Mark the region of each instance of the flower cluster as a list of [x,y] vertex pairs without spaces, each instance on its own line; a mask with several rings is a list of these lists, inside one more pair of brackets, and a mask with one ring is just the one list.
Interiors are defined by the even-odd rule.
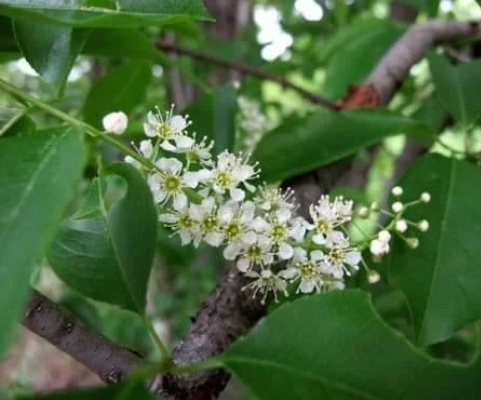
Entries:
[[274,126],[271,121],[262,112],[258,102],[243,96],[238,96],[238,103],[239,108],[238,119],[238,134],[240,146],[243,150],[252,151],[260,140],[265,132],[271,130]]
[[[279,293],[287,296],[289,287],[293,287],[296,292],[307,293],[344,289],[345,279],[359,269],[359,265],[366,266],[361,256],[361,249],[351,242],[347,227],[353,216],[353,202],[340,196],[333,198],[323,195],[318,202],[309,207],[310,220],[297,215],[293,191],[254,184],[259,172],[257,164],[251,165],[245,156],[225,151],[214,157],[211,152],[214,145],[205,138],[200,140],[186,132],[191,123],[186,116],[174,115],[173,108],[163,116],[159,111],[149,113],[144,124],[146,139],[140,142],[137,152],[148,161],[143,163],[129,156],[124,159],[144,173],[159,210],[159,220],[172,229],[180,238],[183,245],[192,244],[197,247],[202,243],[215,247],[223,247],[223,258],[233,262],[238,270],[252,280],[243,290],[249,290],[264,303],[270,294],[276,299]],[[389,228],[380,232],[370,245],[372,254],[381,255],[389,251]],[[402,211],[396,212],[399,217],[391,225],[402,232]],[[420,226],[428,228],[423,221]]]

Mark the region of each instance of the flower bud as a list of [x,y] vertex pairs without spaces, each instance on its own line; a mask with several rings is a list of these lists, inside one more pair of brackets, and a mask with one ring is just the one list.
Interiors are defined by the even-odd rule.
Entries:
[[380,206],[379,202],[375,201],[371,204],[371,206],[370,207],[372,211],[378,211],[380,210]]
[[361,218],[368,218],[369,216],[369,209],[366,207],[361,207],[358,211],[358,216]]
[[423,232],[424,232],[428,231],[430,226],[428,221],[427,220],[423,220],[418,223],[418,229]]
[[407,222],[403,219],[399,219],[395,224],[395,230],[400,233],[404,233],[408,228]]
[[392,204],[392,210],[393,212],[398,214],[403,212],[404,211],[404,207],[403,203],[399,202],[394,202],[396,203]]
[[419,246],[419,240],[416,238],[408,238],[406,242],[407,242],[407,244],[410,248],[415,249]]
[[378,239],[383,242],[388,243],[390,241],[391,237],[390,233],[386,230],[383,230],[378,233]]
[[403,191],[402,187],[398,186],[394,187],[391,191],[392,195],[397,197],[402,196],[403,192]]
[[380,240],[378,239],[374,239],[370,244],[370,252],[375,256],[380,256],[388,253],[390,248],[388,243]]
[[371,284],[375,284],[375,283],[379,282],[380,278],[380,274],[377,271],[373,270],[369,270],[368,274],[367,275],[368,282]]
[[113,112],[105,115],[102,121],[103,126],[106,132],[111,133],[116,135],[120,135],[124,133],[127,128],[128,124],[128,118],[126,114],[120,111],[121,112]]
[[423,192],[420,197],[421,202],[425,203],[429,203],[431,199],[431,197],[430,193],[426,192]]

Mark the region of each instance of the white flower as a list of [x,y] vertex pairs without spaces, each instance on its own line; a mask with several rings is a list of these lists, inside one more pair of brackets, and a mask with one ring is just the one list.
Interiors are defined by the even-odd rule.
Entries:
[[159,221],[164,223],[180,236],[182,245],[186,245],[194,241],[195,247],[199,247],[198,246],[202,237],[200,228],[198,224],[195,220],[191,218],[189,211],[187,207],[186,207],[181,210],[177,211],[173,209],[171,212],[159,215]]
[[272,188],[264,187],[259,189],[259,195],[255,199],[256,204],[263,210],[267,212],[275,212],[279,211],[292,213],[295,209],[295,205],[293,201],[294,197],[294,193],[291,189],[287,189],[283,191],[277,188]]
[[187,196],[183,190],[187,188],[195,188],[198,184],[198,180],[195,172],[191,172],[187,171],[182,175],[183,164],[178,160],[174,158],[160,158],[156,163],[156,165],[162,172],[155,172],[148,177],[148,183],[153,193],[155,202],[163,204],[172,198],[173,200],[173,205],[176,210],[182,210],[187,206],[188,200]]
[[327,267],[324,254],[320,251],[312,251],[308,258],[306,250],[299,248],[295,248],[294,253],[294,257],[291,266],[279,272],[279,276],[292,282],[299,282],[297,292],[310,293],[314,291],[319,292],[333,288],[338,288],[340,289],[344,287],[342,280],[332,276],[331,272],[325,267]]
[[196,135],[194,132],[193,137],[194,142],[191,147],[184,150],[179,150],[179,152],[184,152],[187,158],[190,162],[197,163],[204,165],[210,166],[212,163],[211,159],[212,157],[211,151],[214,146],[214,141],[208,141],[208,137],[203,137],[203,139],[199,142],[196,141]]
[[194,143],[193,139],[185,135],[185,131],[189,124],[189,121],[184,117],[177,115],[173,115],[173,106],[170,111],[165,114],[165,119],[159,111],[155,113],[149,112],[143,126],[145,134],[150,137],[158,137],[161,141],[160,145],[164,150],[172,152],[183,151],[191,148]]
[[[241,204],[235,202],[231,202],[220,207],[218,213],[218,217],[222,225],[222,229],[226,241],[232,246],[232,243],[239,241],[244,234],[248,232],[253,223],[255,214],[255,206],[251,201],[247,201]],[[226,253],[230,253],[228,249]]]
[[360,268],[358,266],[362,259],[361,253],[355,248],[351,247],[349,241],[341,232],[333,231],[327,235],[326,246],[329,250],[326,255],[328,264],[332,267],[332,272],[334,276],[338,278],[342,277],[345,274],[350,277],[352,271],[356,271]]
[[253,291],[252,295],[255,299],[259,293],[261,296],[261,304],[264,304],[269,294],[272,293],[276,302],[278,301],[278,293],[282,292],[287,298],[288,294],[287,289],[287,284],[280,274],[274,274],[270,269],[264,269],[259,272],[251,270],[245,273],[245,276],[256,280],[242,288],[243,291],[250,289]]
[[389,243],[378,239],[375,239],[371,241],[370,246],[370,252],[375,256],[381,256],[388,253],[390,249]]
[[210,174],[205,170],[201,172],[205,177],[211,180],[213,190],[217,193],[224,194],[227,190],[229,193],[231,198],[236,201],[241,201],[244,199],[245,195],[244,191],[237,187],[241,184],[250,191],[254,191],[255,187],[249,184],[247,181],[257,176],[257,172],[254,167],[248,164],[241,156],[237,156],[227,151],[224,151],[218,155],[217,161],[215,167]]
[[309,212],[313,222],[309,229],[313,230],[313,234],[312,239],[315,244],[324,244],[329,233],[342,224],[351,220],[353,202],[344,200],[342,197],[336,197],[333,202],[331,202],[329,196],[322,196],[316,205],[311,205]]
[[236,264],[237,268],[242,272],[246,272],[252,269],[253,265],[267,266],[274,261],[274,257],[271,251],[272,243],[266,236],[250,232],[242,236],[241,242],[239,242],[230,248],[231,254],[228,255],[234,259],[238,257]]
[[120,135],[124,133],[127,128],[128,124],[128,118],[126,114],[120,111],[118,112],[113,112],[108,114],[103,117],[102,122],[105,131],[116,135]]
[[407,220],[401,219],[397,221],[396,220],[395,226],[395,230],[400,233],[404,233],[408,229],[408,225],[406,221]]
[[198,222],[202,232],[204,240],[210,245],[214,247],[219,247],[224,241],[225,235],[221,229],[221,222],[218,216],[218,209],[214,198],[210,197],[203,200],[201,204],[191,204],[190,213],[191,218]]

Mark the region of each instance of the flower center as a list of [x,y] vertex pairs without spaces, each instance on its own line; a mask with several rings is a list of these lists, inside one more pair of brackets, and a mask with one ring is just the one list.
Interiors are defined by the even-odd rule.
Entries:
[[271,236],[274,242],[279,242],[283,240],[286,236],[287,231],[285,226],[282,224],[274,224],[272,227],[271,232]]
[[173,131],[169,124],[164,122],[159,125],[157,129],[158,129],[158,134],[161,138],[166,139],[171,138],[173,135]]
[[300,264],[300,271],[301,275],[309,277],[315,275],[316,271],[316,269],[315,264],[309,261],[307,261]]
[[254,244],[255,245],[250,246],[247,251],[247,256],[252,260],[258,260],[261,258],[262,254],[262,250],[258,245]]
[[222,171],[223,172],[219,172],[216,177],[216,183],[219,187],[223,188],[227,188],[231,185],[232,181],[232,178],[230,174],[226,172]]
[[217,226],[218,222],[216,217],[214,216],[207,216],[203,221],[203,226],[206,231],[213,231]]
[[179,218],[178,223],[180,227],[188,229],[193,227],[193,220],[188,216],[183,216]]
[[333,263],[340,263],[343,261],[344,257],[344,253],[342,249],[338,248],[333,248],[330,252],[328,256],[330,261]]
[[318,220],[316,223],[316,229],[318,233],[328,233],[331,229],[331,224],[326,220]]
[[174,175],[168,175],[164,178],[163,185],[164,187],[167,192],[172,194],[173,193],[177,193],[181,187],[181,181],[179,177]]
[[242,230],[240,225],[239,224],[234,222],[234,223],[229,224],[226,229],[226,235],[227,239],[231,240],[234,239],[239,236]]

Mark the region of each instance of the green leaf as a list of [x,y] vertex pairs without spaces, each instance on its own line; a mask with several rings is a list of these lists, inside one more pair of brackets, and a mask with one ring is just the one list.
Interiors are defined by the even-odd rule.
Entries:
[[18,400],[127,400],[131,399],[140,400],[153,400],[156,398],[151,394],[149,393],[142,382],[127,381],[118,385],[78,390],[79,389],[59,391],[48,394],[42,394],[30,396],[23,396],[18,398]]
[[26,296],[30,275],[37,258],[42,256],[54,235],[61,218],[73,196],[86,159],[86,149],[82,142],[80,135],[67,129],[58,129],[40,132],[36,136],[4,138],[0,140],[0,312],[0,354],[5,350],[11,329],[15,324]]
[[404,31],[404,28],[391,22],[384,20],[369,20],[367,21],[362,21],[356,24],[349,25],[340,32],[335,42],[339,42],[341,45],[335,47],[335,51],[329,61],[326,72],[324,91],[325,95],[332,99],[337,99],[343,97],[346,93],[349,86],[356,84],[361,83],[391,46],[401,35]]
[[480,368],[479,363],[469,366],[435,360],[417,350],[398,333],[387,326],[373,310],[368,294],[347,290],[302,298],[274,311],[245,337],[237,341],[220,357],[224,364],[260,400],[303,400],[307,399],[354,400],[452,400],[458,398],[465,400],[478,400],[481,385],[479,378]]
[[459,66],[451,65],[445,57],[433,54],[429,58],[430,67],[432,76],[440,102],[449,113],[459,122],[466,126],[474,122],[481,114],[481,105],[478,100],[479,94],[478,87],[472,82],[477,82],[481,80],[481,61],[475,61]]
[[263,137],[253,154],[253,158],[260,163],[262,179],[268,182],[276,182],[303,173],[353,154],[366,147],[374,144],[389,136],[404,133],[409,135],[429,137],[431,133],[429,129],[425,124],[386,110],[366,109],[349,111],[339,113],[327,111],[323,111],[304,118],[292,118]]
[[234,149],[236,129],[236,119],[238,107],[237,100],[237,93],[235,89],[232,85],[223,85],[215,88],[213,92],[205,95],[186,109],[185,113],[189,115],[195,126],[196,131],[200,134],[200,137],[205,136],[214,141],[214,146],[213,153],[218,154],[224,150],[230,150]]
[[152,26],[162,26],[185,22],[192,19],[199,20],[208,20],[208,15],[201,0],[125,0],[107,1],[93,0],[86,2],[82,0],[70,0],[66,1],[52,0],[0,0],[0,13],[17,19],[27,19],[34,22],[53,23],[59,23],[79,27],[95,27],[130,28]]
[[420,237],[420,246],[415,250],[410,250],[402,241],[396,241],[392,253],[389,269],[390,278],[405,294],[410,305],[419,344],[428,344],[444,340],[460,329],[481,318],[481,248],[478,241],[481,236],[481,171],[469,163],[434,155],[429,155],[418,161],[410,168],[400,183],[406,193],[405,198],[410,200],[418,198],[421,192],[427,191],[431,193],[432,199],[430,205],[413,207],[406,214],[407,218],[414,221],[426,219],[430,222],[430,230]]
[[146,290],[155,252],[157,215],[150,190],[144,178],[135,168],[125,163],[116,163],[107,169],[105,173],[118,175],[126,181],[127,193],[107,210],[100,186],[97,181],[93,183],[93,187],[99,188],[99,212],[93,213],[93,199],[87,200],[81,212],[62,225],[59,233],[50,250],[48,257],[55,272],[65,282],[80,293],[96,300],[111,303],[140,314],[144,312],[146,297]]
[[139,104],[145,99],[145,94],[152,77],[151,67],[149,63],[142,61],[132,61],[109,71],[105,76],[94,84],[87,96],[83,109],[83,113],[85,121],[99,128],[102,128],[102,119],[107,113],[115,111],[122,111],[128,114]]
[[82,50],[89,32],[87,29],[73,29],[69,27],[21,20],[14,20],[14,27],[15,37],[19,48],[25,58],[35,71],[47,82],[56,87],[60,94],[63,90],[71,69],[78,55]]

